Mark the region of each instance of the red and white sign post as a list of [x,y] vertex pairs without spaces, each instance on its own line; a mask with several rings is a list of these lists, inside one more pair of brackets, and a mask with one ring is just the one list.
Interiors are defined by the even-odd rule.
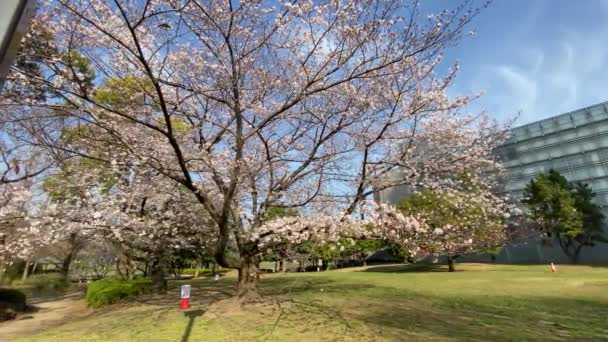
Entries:
[[182,310],[186,310],[190,308],[189,300],[190,298],[191,289],[191,285],[182,285],[181,288],[181,296],[180,309]]

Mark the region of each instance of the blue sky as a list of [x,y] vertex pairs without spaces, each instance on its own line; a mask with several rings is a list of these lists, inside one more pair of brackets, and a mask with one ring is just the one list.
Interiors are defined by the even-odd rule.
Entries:
[[[517,125],[523,124],[608,100],[608,0],[496,0],[477,17],[470,27],[476,32],[476,36],[466,38],[456,47],[446,54],[446,62],[459,61],[460,72],[451,90],[451,94],[468,94],[483,91],[484,95],[468,109],[474,113],[484,109],[501,120],[518,115]],[[454,5],[452,1],[430,0],[421,0],[426,11]]]

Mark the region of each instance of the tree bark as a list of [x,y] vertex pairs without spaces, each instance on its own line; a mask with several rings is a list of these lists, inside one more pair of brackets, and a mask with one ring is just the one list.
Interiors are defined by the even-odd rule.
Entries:
[[4,258],[0,259],[0,284],[3,281],[5,273],[5,265],[6,263]]
[[239,268],[238,275],[238,289],[237,291],[238,299],[242,304],[257,301],[262,297],[258,293],[256,284],[257,282],[257,270],[254,262],[251,257],[245,257],[241,264]]
[[159,293],[164,294],[167,290],[167,282],[164,276],[164,269],[160,259],[161,258],[155,257],[152,261],[150,269],[151,278],[152,282],[152,289],[155,293]]
[[281,272],[285,272],[284,262],[282,258],[279,262],[279,268]]
[[78,236],[76,233],[72,233],[69,238],[68,243],[68,247],[69,251],[63,260],[61,266],[60,273],[65,280],[69,280],[68,279],[71,263],[75,256],[82,247],[78,241]]
[[578,264],[579,260],[580,253],[583,245],[580,245],[576,248],[575,249],[570,258],[573,264]]
[[132,279],[131,265],[131,261],[128,255],[127,255],[125,259],[125,272],[127,279]]
[[32,269],[31,274],[35,274],[38,266],[38,259],[35,259]]
[[200,262],[198,261],[196,261],[195,266],[195,270],[194,277],[195,279],[199,278],[199,274]]
[[61,266],[60,273],[62,277],[64,280],[68,280],[69,272],[71,264],[74,254],[72,249],[70,249],[70,251],[67,256],[63,259]]
[[26,260],[24,267],[23,275],[22,276],[22,280],[25,281],[28,277],[30,262],[29,260]]
[[120,267],[120,259],[116,259],[116,263],[115,266],[116,272],[119,276],[121,279],[125,279],[125,277]]
[[457,256],[448,255],[447,257],[448,259],[448,271],[451,272],[455,272],[455,260]]
[[563,238],[557,235],[557,239],[561,248],[564,253],[570,260],[574,264],[578,264],[579,255],[581,250],[584,245],[580,244],[574,247],[575,241],[568,238]]

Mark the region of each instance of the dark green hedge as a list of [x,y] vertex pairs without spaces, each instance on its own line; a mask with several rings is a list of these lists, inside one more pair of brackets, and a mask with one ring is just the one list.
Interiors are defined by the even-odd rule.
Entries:
[[87,288],[86,300],[88,305],[95,308],[114,303],[122,299],[138,295],[148,291],[151,286],[151,281],[147,279],[124,280],[116,279],[103,279],[91,283]]
[[65,293],[68,289],[70,284],[64,277],[56,273],[52,273],[48,274],[39,274],[33,275],[24,281],[20,281],[18,287],[22,287],[31,296],[37,297],[44,296],[57,296]]
[[15,289],[0,289],[0,311],[3,307],[6,308],[10,308],[16,311],[24,311],[26,307],[26,295],[22,291]]

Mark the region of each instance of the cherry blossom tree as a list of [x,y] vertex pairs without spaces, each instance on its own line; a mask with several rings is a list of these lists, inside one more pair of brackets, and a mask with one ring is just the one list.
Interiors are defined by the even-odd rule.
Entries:
[[[199,250],[206,248],[212,242],[205,240],[213,237],[212,232],[208,232],[210,225],[198,203],[191,193],[186,191],[174,182],[169,182],[151,170],[139,168],[133,165],[104,164],[88,159],[79,159],[64,163],[61,172],[47,177],[43,186],[50,196],[50,203],[44,207],[35,226],[44,226],[47,230],[47,236],[53,234],[52,242],[67,245],[68,253],[64,259],[66,277],[69,264],[85,243],[92,241],[109,243],[128,260],[140,262],[149,264],[155,288],[161,291],[165,291],[164,271],[166,260],[173,251],[189,248]],[[127,260],[125,265],[128,277],[130,264]]]
[[4,273],[4,269],[16,258],[26,256],[31,249],[31,245],[24,243],[22,235],[22,229],[26,224],[27,211],[26,210],[26,203],[30,196],[29,187],[26,181],[16,183],[4,184],[0,185],[0,277]]
[[[243,301],[257,299],[255,266],[266,240],[336,239],[358,225],[351,222],[363,202],[376,191],[399,185],[441,185],[455,173],[488,168],[495,164],[490,151],[501,141],[504,131],[481,115],[468,115],[463,108],[473,97],[448,97],[447,90],[458,70],[456,65],[439,76],[437,70],[446,49],[457,43],[470,20],[479,12],[475,3],[467,1],[453,8],[423,18],[417,1],[381,0],[327,1],[209,1],[199,0],[143,1],[57,0],[40,9],[29,38],[51,36],[50,49],[23,50],[20,59],[38,66],[35,72],[16,65],[6,83],[7,93],[0,104],[2,112],[19,107],[20,123],[41,132],[29,143],[111,165],[133,165],[153,173],[148,187],[178,186],[194,196],[198,205],[186,206],[182,211],[201,210],[214,224],[215,258],[221,266],[239,268],[238,297]],[[265,213],[270,207],[299,207],[304,217],[316,214],[307,224],[292,224],[287,218],[264,224]],[[228,244],[236,243],[240,260],[235,264],[226,258]],[[46,128],[59,126],[74,134],[53,134]],[[114,203],[107,202],[119,219],[123,214]],[[402,225],[415,225],[413,218]]]
[[509,201],[507,196],[501,196],[495,187],[490,188],[475,178],[464,181],[460,180],[458,186],[445,189],[423,190],[400,202],[398,208],[405,216],[412,216],[424,223],[424,227],[421,231],[423,235],[416,243],[417,247],[423,249],[426,255],[433,254],[442,254],[447,255],[449,272],[455,271],[454,262],[459,256],[498,247],[505,243],[507,238],[507,224],[514,207]]

